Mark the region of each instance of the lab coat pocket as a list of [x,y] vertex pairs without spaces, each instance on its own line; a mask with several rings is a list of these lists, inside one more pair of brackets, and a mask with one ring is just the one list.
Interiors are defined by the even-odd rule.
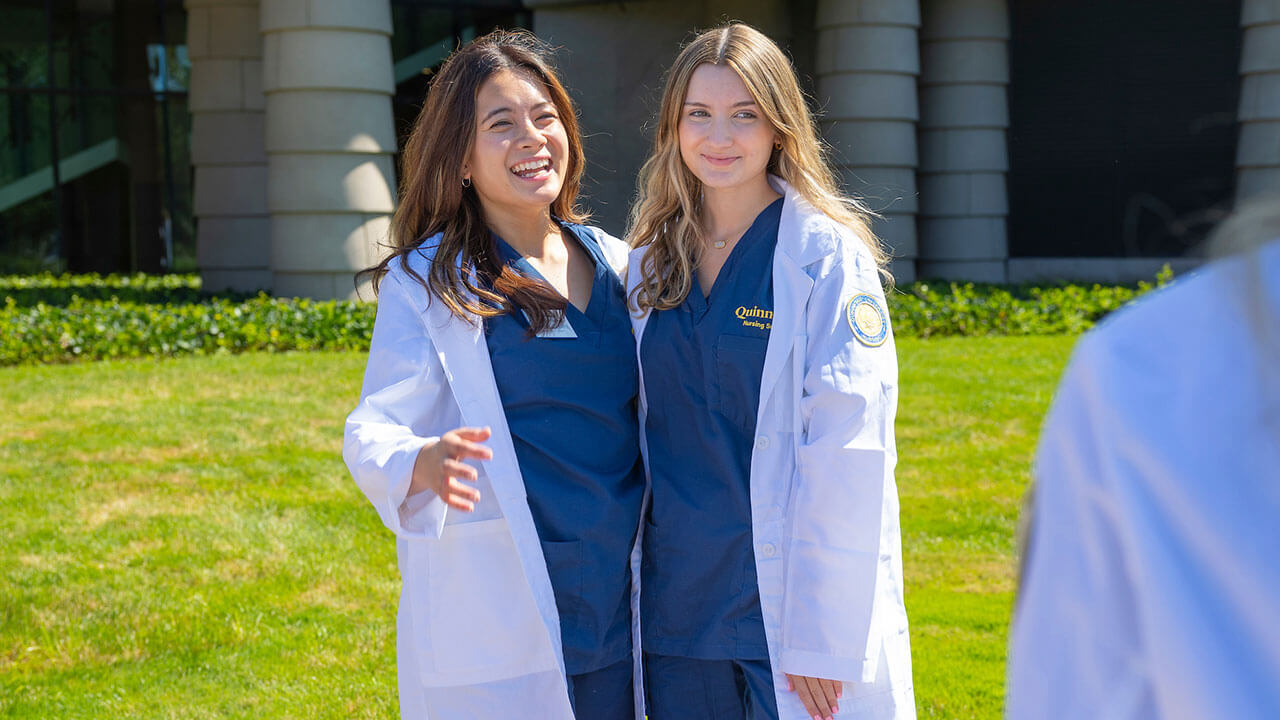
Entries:
[[506,520],[498,519],[448,525],[439,539],[428,543],[425,601],[415,605],[414,627],[428,629],[430,641],[419,646],[429,649],[430,658],[422,658],[421,669],[425,686],[474,684],[514,677],[556,668],[556,660],[546,627],[540,616]]
[[752,337],[722,334],[717,339],[714,351],[716,363],[715,398],[716,407],[724,417],[742,428],[753,426],[756,419],[761,380],[761,370],[767,347],[767,337]]

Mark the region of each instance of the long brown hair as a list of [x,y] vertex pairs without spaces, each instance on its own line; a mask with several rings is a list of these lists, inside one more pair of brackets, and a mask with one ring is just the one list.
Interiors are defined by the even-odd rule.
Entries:
[[794,191],[835,222],[849,229],[865,243],[887,283],[892,281],[885,268],[889,258],[870,228],[870,219],[874,214],[858,201],[841,193],[791,64],[772,40],[748,25],[736,23],[703,32],[681,51],[667,74],[660,109],[654,147],[638,178],[638,199],[631,212],[627,239],[633,247],[648,247],[641,264],[641,280],[629,298],[635,309],[668,309],[678,306],[689,293],[704,242],[700,203],[701,183],[682,161],[677,130],[693,71],[704,64],[728,66],[739,76],[779,138],[782,147],[773,151],[766,171],[785,180]]
[[528,32],[498,30],[478,38],[454,53],[436,75],[402,153],[402,183],[399,204],[391,223],[391,253],[379,264],[361,272],[372,276],[375,293],[393,260],[416,250],[430,237],[441,234],[426,280],[405,263],[404,269],[428,290],[428,297],[438,298],[453,314],[469,322],[520,309],[529,317],[531,332],[536,333],[558,323],[567,304],[563,297],[543,281],[523,275],[501,261],[492,234],[485,223],[481,203],[474,189],[462,185],[462,167],[472,149],[476,130],[476,95],[485,81],[501,70],[527,73],[544,85],[567,133],[568,161],[561,190],[551,205],[551,213],[562,220],[580,223],[588,216],[575,205],[585,162],[574,106],[550,64],[550,48]]

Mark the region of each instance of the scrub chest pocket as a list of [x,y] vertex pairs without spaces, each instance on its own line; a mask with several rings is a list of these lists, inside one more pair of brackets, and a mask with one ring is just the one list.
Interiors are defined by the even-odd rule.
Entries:
[[712,379],[713,401],[717,410],[727,419],[740,428],[750,431],[755,426],[757,403],[761,380],[760,369],[763,365],[768,339],[767,335],[762,337],[752,337],[724,334],[718,337],[714,350],[716,376]]
[[548,633],[542,621],[505,519],[447,525],[441,538],[414,542],[410,547],[406,582],[426,582],[412,594],[413,627],[419,636],[415,643],[420,651],[419,666],[424,687],[476,684],[555,669],[557,664]]

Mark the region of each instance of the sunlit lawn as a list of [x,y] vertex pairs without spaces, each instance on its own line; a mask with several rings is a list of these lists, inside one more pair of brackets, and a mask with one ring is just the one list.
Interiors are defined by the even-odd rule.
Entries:
[[[20,718],[320,718],[396,718],[393,623],[398,590],[393,541],[347,475],[339,455],[342,419],[356,398],[364,357],[354,353],[312,353],[9,368],[0,370],[0,648],[0,716]],[[923,717],[995,717],[999,714],[1006,628],[1013,595],[1013,528],[1039,423],[1074,337],[899,341],[903,385],[898,430],[908,611],[911,617],[917,704]]]

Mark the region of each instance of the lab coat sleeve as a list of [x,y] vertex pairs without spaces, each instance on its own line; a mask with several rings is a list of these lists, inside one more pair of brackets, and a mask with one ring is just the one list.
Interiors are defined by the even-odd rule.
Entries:
[[1157,717],[1140,652],[1140,625],[1122,529],[1113,494],[1108,488],[1113,467],[1113,439],[1119,435],[1106,427],[1110,418],[1099,338],[1096,334],[1084,337],[1064,378],[1043,428],[1035,466],[1034,510],[1026,567],[1012,629],[1006,714],[1010,720],[1103,717],[1120,719]]
[[[797,439],[796,475],[793,479],[780,664],[787,673],[852,682],[873,682],[879,659],[879,635],[873,631],[873,613],[882,556],[892,551],[881,544],[887,493],[897,493],[893,481],[894,452],[892,422],[896,397],[896,359],[891,333],[880,346],[868,346],[855,337],[845,314],[851,299],[860,293],[872,296],[888,318],[878,272],[869,254],[855,245],[857,237],[836,236],[837,251],[808,270],[814,282],[805,313],[806,346],[800,403],[801,434]],[[896,496],[888,507],[896,511]]]
[[627,265],[630,248],[624,241],[614,237],[598,227],[590,227],[599,242],[607,260],[617,276],[624,281],[627,277]]
[[353,478],[377,510],[384,524],[400,537],[439,537],[443,530],[447,505],[430,490],[407,498],[416,457],[423,446],[439,437],[431,434],[430,408],[440,404],[441,394],[449,392],[422,317],[422,308],[413,299],[395,268],[382,281],[368,362],[359,403],[346,420],[343,455]]

